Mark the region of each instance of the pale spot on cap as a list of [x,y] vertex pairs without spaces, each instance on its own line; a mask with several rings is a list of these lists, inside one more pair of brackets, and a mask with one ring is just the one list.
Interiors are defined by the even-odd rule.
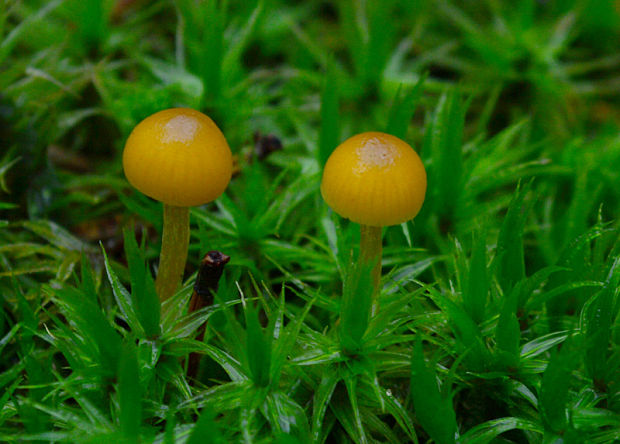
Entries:
[[167,143],[175,142],[184,143],[191,143],[195,138],[196,133],[199,127],[199,124],[196,119],[190,116],[183,115],[179,115],[166,122],[164,126],[164,131],[162,135],[162,142]]
[[396,160],[401,156],[395,147],[386,144],[379,139],[375,137],[367,140],[360,146],[356,150],[358,161],[355,170],[356,174],[362,174],[368,170],[377,168],[382,169],[386,169],[394,165]]

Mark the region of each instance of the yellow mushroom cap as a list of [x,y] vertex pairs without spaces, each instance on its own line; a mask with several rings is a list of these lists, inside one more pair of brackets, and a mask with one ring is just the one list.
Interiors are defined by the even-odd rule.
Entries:
[[367,132],[351,137],[336,148],[328,159],[324,169],[321,186],[321,192],[325,201],[336,213],[357,223],[370,226],[383,226],[399,224],[411,219],[417,215],[423,203],[426,190],[426,172],[419,156],[406,142],[394,136],[379,132]]
[[232,172],[232,155],[224,135],[209,117],[195,110],[187,108],[173,108],[158,112],[141,121],[134,129],[127,140],[123,154],[123,168],[128,181],[136,188],[148,196],[169,205],[184,207],[200,205],[214,200],[224,192],[230,180]]

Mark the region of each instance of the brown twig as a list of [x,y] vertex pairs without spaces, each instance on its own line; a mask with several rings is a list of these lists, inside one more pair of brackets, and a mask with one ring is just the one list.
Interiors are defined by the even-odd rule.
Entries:
[[[225,265],[229,262],[230,257],[218,251],[209,251],[203,258],[201,262],[189,305],[189,314],[202,308],[213,304],[213,294],[217,292],[219,280],[223,272]],[[188,362],[187,377],[194,379],[197,375],[201,358],[201,354],[194,352],[189,355]],[[199,328],[196,339],[203,342],[206,326],[206,322]]]

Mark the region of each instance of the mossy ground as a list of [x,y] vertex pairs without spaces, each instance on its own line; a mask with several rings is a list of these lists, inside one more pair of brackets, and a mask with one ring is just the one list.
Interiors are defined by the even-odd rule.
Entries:
[[[618,322],[620,267],[620,3],[612,0],[424,1],[285,1],[5,0],[0,9],[0,442],[260,442],[612,443],[620,440],[620,355]],[[162,205],[133,190],[122,174],[121,151],[131,129],[144,117],[173,105],[196,108],[211,116],[223,131],[237,159],[238,170],[225,194],[212,204],[191,209],[190,253],[184,287],[161,313],[153,285],[161,236]],[[382,284],[378,314],[367,316],[372,292],[368,267],[356,265],[360,229],[329,210],[318,192],[322,166],[333,148],[352,134],[366,131],[386,131],[407,140],[420,154],[428,172],[427,202],[414,221],[385,229]],[[212,249],[230,256],[213,305],[189,314],[186,309],[200,258]],[[197,377],[187,377],[188,356],[204,355]],[[206,321],[204,341],[196,339]]]

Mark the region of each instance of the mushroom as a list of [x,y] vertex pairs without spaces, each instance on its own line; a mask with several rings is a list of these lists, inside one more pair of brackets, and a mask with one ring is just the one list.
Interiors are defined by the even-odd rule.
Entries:
[[381,274],[382,227],[402,223],[414,218],[422,207],[426,190],[426,173],[420,157],[406,142],[394,136],[379,132],[366,132],[351,137],[337,147],[329,157],[324,168],[321,186],[321,193],[325,201],[336,213],[361,225],[360,257],[362,261],[374,263],[372,273],[374,288],[373,297],[377,296]]
[[141,121],[132,131],[125,145],[123,156],[123,166],[126,177],[133,186],[146,195],[164,203],[162,243],[158,272],[156,280],[156,290],[162,302],[172,296],[181,282],[187,257],[189,238],[189,207],[200,205],[213,201],[223,193],[230,181],[232,170],[232,155],[224,135],[209,117],[198,111],[187,108],[173,108],[158,112]]

